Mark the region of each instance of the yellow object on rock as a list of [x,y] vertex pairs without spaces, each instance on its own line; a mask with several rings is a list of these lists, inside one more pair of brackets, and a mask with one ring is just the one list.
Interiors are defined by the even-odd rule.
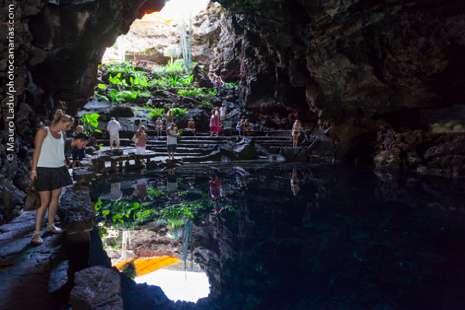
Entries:
[[141,276],[152,272],[167,266],[173,265],[178,263],[181,261],[179,258],[171,256],[156,256],[152,257],[145,257],[128,259],[119,261],[113,265],[120,271],[123,271],[129,267],[133,267],[135,271],[135,276]]

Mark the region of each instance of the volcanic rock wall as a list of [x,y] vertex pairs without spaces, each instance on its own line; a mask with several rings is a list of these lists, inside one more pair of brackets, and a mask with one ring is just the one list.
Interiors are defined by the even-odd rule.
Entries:
[[14,13],[14,40],[16,102],[15,107],[14,153],[16,157],[9,162],[6,157],[9,133],[5,119],[9,114],[6,94],[8,55],[8,40],[0,40],[0,84],[2,96],[0,128],[0,193],[13,193],[13,197],[8,197],[0,201],[0,207],[5,204],[14,206],[22,203],[23,197],[15,187],[25,190],[27,181],[28,164],[35,128],[40,120],[47,119],[56,108],[61,107],[72,113],[85,103],[92,94],[96,79],[97,67],[105,48],[112,45],[117,36],[128,31],[131,24],[137,17],[141,17],[147,11],[159,10],[164,5],[164,0],[149,1],[139,0],[63,1],[27,0],[16,2],[9,12],[10,2],[4,1],[0,9],[2,38],[7,38],[9,13]]
[[[420,0],[383,2],[354,0],[345,1],[263,0],[242,1],[222,0],[221,3],[231,12],[224,22],[219,47],[220,55],[211,67],[227,78],[241,78],[243,103],[254,113],[259,121],[269,126],[290,126],[289,113],[298,110],[310,126],[325,124],[324,120],[331,121],[333,141],[338,145],[338,157],[361,162],[375,163],[379,167],[398,167],[403,164],[422,172],[443,175],[464,175],[465,155],[463,148],[465,117],[463,106],[465,102],[465,77],[462,73],[465,68],[465,7],[462,1],[440,1]],[[385,135],[393,137],[391,142],[386,142]]]

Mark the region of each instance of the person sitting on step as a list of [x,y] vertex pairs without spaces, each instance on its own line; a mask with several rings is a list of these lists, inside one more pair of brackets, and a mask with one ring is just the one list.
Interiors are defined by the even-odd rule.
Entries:
[[192,134],[194,137],[196,134],[196,127],[195,122],[193,118],[190,118],[187,123],[187,128],[185,128],[185,132]]
[[72,159],[73,160],[72,164],[72,168],[74,168],[80,166],[80,161],[84,159],[85,157],[85,149],[88,144],[90,138],[86,135],[81,133],[79,134],[75,134],[72,139],[70,146]]

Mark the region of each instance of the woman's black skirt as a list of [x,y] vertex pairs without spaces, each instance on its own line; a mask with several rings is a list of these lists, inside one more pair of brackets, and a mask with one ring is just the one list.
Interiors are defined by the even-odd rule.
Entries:
[[66,167],[64,166],[57,168],[53,168],[37,167],[37,178],[35,183],[35,187],[37,191],[50,191],[61,188],[68,185],[72,184],[72,180],[70,175]]

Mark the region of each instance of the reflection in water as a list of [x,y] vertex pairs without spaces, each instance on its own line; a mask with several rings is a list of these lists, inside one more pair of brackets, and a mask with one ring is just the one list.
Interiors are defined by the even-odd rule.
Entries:
[[300,190],[300,182],[297,170],[297,168],[293,168],[290,180],[290,184],[291,190],[294,196],[297,196]]
[[[235,167],[209,171],[184,171],[178,167],[175,175],[170,173],[147,179],[145,201],[138,200],[143,196],[125,194],[119,204],[102,201],[97,210],[106,233],[101,232],[107,252],[114,262],[122,259],[122,231],[129,230],[126,257],[140,258],[167,255],[177,257],[182,262],[136,278],[137,282],[160,286],[171,300],[195,300],[203,295],[202,309],[464,309],[465,270],[462,263],[465,256],[465,194],[463,182],[453,183],[438,179],[422,179],[414,177],[408,179],[386,178],[363,172],[331,167],[288,166],[281,165],[268,167]],[[123,183],[134,187],[138,180]],[[213,215],[212,210],[222,210],[220,214]],[[134,300],[132,309],[138,309]],[[103,191],[96,196],[105,197]],[[111,231],[121,231],[115,236]]]
[[169,299],[176,301],[180,300],[183,301],[197,302],[201,298],[207,297],[210,292],[209,282],[206,272],[193,272],[165,269],[160,270],[141,277],[138,277],[134,280],[138,283],[145,283],[151,285],[155,285],[160,287]]
[[147,196],[147,184],[148,180],[144,178],[140,179],[139,178],[136,182],[134,194],[135,198],[139,200],[139,201],[143,201],[146,200]]

